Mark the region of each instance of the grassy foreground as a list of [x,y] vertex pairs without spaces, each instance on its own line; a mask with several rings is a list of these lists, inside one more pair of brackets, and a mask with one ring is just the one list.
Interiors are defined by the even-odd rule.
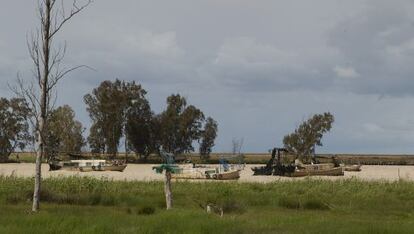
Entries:
[[[159,182],[138,182],[112,181],[78,177],[45,179],[43,184],[41,212],[37,214],[30,214],[32,186],[32,179],[0,176],[0,233],[216,233],[390,233],[411,233],[414,228],[414,183],[405,181],[393,182],[364,182],[356,180],[334,181],[308,179],[304,180],[267,184],[229,183],[209,182],[205,183],[173,182],[174,210],[164,211],[163,183]],[[207,214],[203,208],[209,202],[223,208],[224,217],[214,214]]]

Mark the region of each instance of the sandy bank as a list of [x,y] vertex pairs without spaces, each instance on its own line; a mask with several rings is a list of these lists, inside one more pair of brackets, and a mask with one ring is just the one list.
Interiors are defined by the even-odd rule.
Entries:
[[[49,168],[47,164],[43,164],[42,167],[43,178],[52,177],[71,176],[75,175],[82,176],[89,176],[97,178],[105,177],[106,178],[116,180],[134,180],[143,181],[162,180],[163,176],[152,171],[152,165],[144,164],[129,164],[124,172],[100,172],[96,171],[92,172],[56,171],[48,171]],[[414,181],[414,166],[362,166],[362,172],[345,172],[345,176],[335,177],[320,177],[318,178],[331,179],[345,179],[354,177],[365,180],[380,180],[395,181],[399,179],[399,178]],[[28,163],[22,163],[18,164],[0,164],[0,175],[9,176],[13,174],[17,176],[30,177],[34,177],[34,164]],[[253,176],[252,174],[251,167],[258,165],[247,165],[241,174],[240,182],[263,182],[263,183],[281,180],[291,180],[304,179],[302,178],[290,178],[275,176]]]

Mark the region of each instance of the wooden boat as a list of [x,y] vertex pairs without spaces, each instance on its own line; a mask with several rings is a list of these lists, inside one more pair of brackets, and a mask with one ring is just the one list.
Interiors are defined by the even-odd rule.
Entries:
[[107,164],[109,165],[105,165],[101,168],[103,168],[103,171],[116,171],[123,172],[123,171],[127,166],[127,164]]
[[232,180],[239,179],[240,177],[240,170],[233,170],[229,171],[218,173],[212,175],[214,179],[221,180]]
[[[172,178],[179,179],[208,179],[209,177],[209,171],[207,170],[202,169],[198,168],[193,168],[195,169],[187,170],[177,170],[175,174],[174,172],[172,175]],[[215,170],[212,171],[215,172]]]
[[171,173],[172,178],[179,179],[206,179],[227,180],[238,179],[240,176],[240,169],[232,169],[230,168],[226,170],[220,167],[214,166],[215,167],[207,166],[197,166],[193,164],[185,164],[183,165],[173,165],[174,169],[172,175]]
[[344,170],[347,171],[355,171],[353,172],[361,171],[361,165],[356,164],[354,165],[348,165],[344,167]]
[[84,172],[88,172],[93,171],[93,170],[92,166],[80,166],[79,169],[79,171]]
[[343,167],[336,167],[321,169],[320,167],[316,166],[317,167],[297,168],[292,172],[287,174],[287,176],[294,177],[313,176],[343,176],[344,174]]
[[179,164],[174,165],[174,170],[172,174],[172,178],[179,179],[212,179],[212,174],[215,174],[217,171],[216,167],[202,166],[197,165],[193,164]]
[[50,170],[60,170],[79,171],[83,172],[94,171],[119,171],[121,172],[126,168],[127,164],[115,161],[97,160],[72,160],[68,161],[55,161],[49,162]]

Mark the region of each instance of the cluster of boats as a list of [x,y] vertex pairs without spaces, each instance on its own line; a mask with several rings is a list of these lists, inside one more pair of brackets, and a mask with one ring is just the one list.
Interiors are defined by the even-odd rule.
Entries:
[[53,161],[49,161],[49,166],[51,171],[60,170],[79,171],[83,172],[98,171],[117,171],[122,172],[127,166],[127,164],[120,161],[115,160],[111,161],[103,160],[73,160],[63,161],[51,160]]
[[[304,164],[297,160],[291,164],[283,164],[281,158],[281,152],[287,152],[282,148],[274,148],[272,152],[272,156],[268,163],[264,166],[256,167],[251,168],[254,175],[273,175],[293,177],[314,176],[340,176],[344,175],[344,171],[361,171],[361,165],[351,165],[347,166],[336,163],[334,159],[332,163]],[[158,173],[161,173],[163,168],[168,167],[171,172],[171,177],[177,179],[203,179],[226,180],[234,180],[240,178],[240,173],[244,168],[244,164],[229,164],[226,160],[222,159],[219,165],[197,165],[192,163],[178,164],[174,164],[174,155],[163,152],[160,153],[166,163],[152,168]],[[122,161],[116,160],[109,161],[107,160],[90,160],[82,159],[80,160],[66,160],[68,161],[53,160],[49,161],[50,170],[65,170],[85,172],[96,171],[117,171],[122,172],[128,165]]]
[[287,152],[287,150],[283,148],[274,148],[272,151],[272,157],[265,166],[251,168],[255,175],[273,175],[293,177],[314,176],[343,176],[345,171],[361,171],[361,165],[351,165],[347,166],[338,163],[333,156],[332,163],[326,163],[304,164],[297,159],[294,164],[287,164],[282,162],[281,157],[281,152]]

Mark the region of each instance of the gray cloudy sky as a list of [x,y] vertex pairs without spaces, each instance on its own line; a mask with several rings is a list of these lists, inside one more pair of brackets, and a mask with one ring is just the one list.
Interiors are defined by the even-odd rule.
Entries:
[[[232,137],[244,138],[244,152],[264,152],[274,146],[280,146],[283,136],[291,132],[304,119],[315,113],[331,111],[336,119],[333,129],[324,139],[324,146],[318,152],[389,153],[414,153],[414,5],[413,1],[392,0],[343,1],[339,0],[289,1],[263,0],[181,0],[169,1],[153,0],[149,1],[131,0],[95,0],[93,4],[66,26],[58,38],[68,42],[67,65],[87,64],[97,71],[83,70],[72,73],[58,86],[59,94],[58,104],[69,104],[75,109],[77,116],[87,127],[90,123],[82,97],[104,80],[117,78],[141,83],[148,92],[153,109],[158,113],[165,108],[165,97],[178,92],[219,122],[219,134],[215,151],[230,151]],[[26,47],[26,36],[36,25],[35,1],[4,1],[0,10],[0,96],[10,96],[6,82],[13,83],[18,72],[29,80],[31,66]]]

